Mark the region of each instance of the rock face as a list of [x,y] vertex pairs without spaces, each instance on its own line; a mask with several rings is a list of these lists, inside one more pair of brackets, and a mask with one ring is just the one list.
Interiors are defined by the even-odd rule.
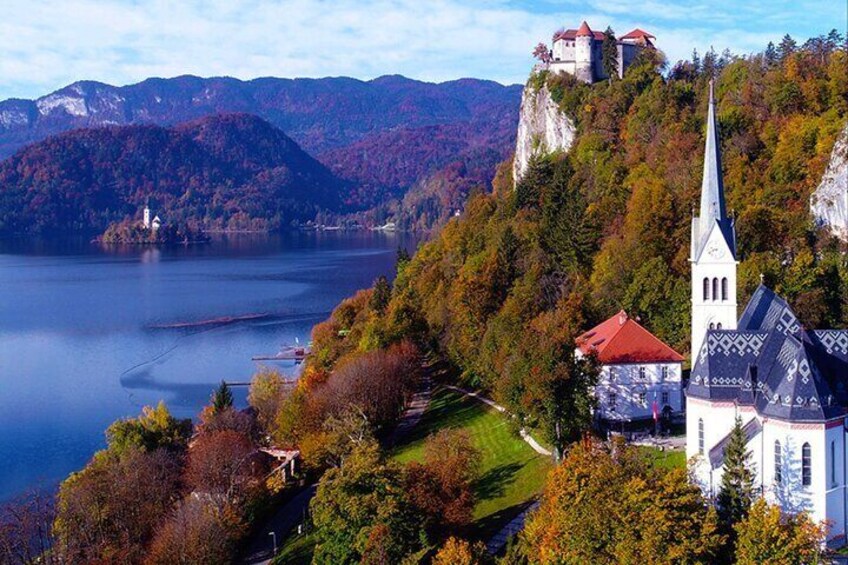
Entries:
[[532,157],[556,151],[567,151],[573,143],[576,129],[573,121],[567,116],[560,112],[547,87],[543,86],[537,90],[534,86],[527,85],[522,96],[513,170],[513,178],[517,184],[525,173]]
[[848,241],[848,125],[846,125],[834,147],[829,164],[824,175],[821,183],[811,197],[811,211],[819,225],[825,225],[829,227],[832,233],[844,241]]

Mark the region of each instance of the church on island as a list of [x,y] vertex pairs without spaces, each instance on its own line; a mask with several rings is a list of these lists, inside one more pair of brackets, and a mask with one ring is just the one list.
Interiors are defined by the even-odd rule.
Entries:
[[686,390],[686,447],[694,478],[708,496],[716,496],[720,485],[725,448],[737,417],[741,419],[757,487],[767,500],[790,512],[807,511],[814,520],[829,524],[828,541],[845,542],[848,498],[848,451],[845,446],[848,423],[848,330],[805,329],[787,302],[761,283],[737,320],[736,285],[737,251],[734,221],[726,211],[714,95],[711,83],[699,216],[692,219],[691,261],[692,341],[693,368]]
[[[603,63],[603,47],[605,32],[591,30],[585,20],[578,29],[561,30],[553,36],[552,45],[548,67],[552,72],[571,74],[583,82],[590,83],[610,78]],[[616,72],[619,78],[623,77],[626,70],[635,59],[642,48],[653,47],[654,35],[637,28],[616,40]]]

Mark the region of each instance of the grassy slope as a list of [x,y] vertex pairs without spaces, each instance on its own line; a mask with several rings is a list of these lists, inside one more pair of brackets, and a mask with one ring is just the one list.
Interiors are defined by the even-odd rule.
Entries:
[[536,453],[512,431],[505,416],[476,400],[448,390],[440,390],[434,394],[429,408],[403,444],[398,447],[393,455],[400,462],[423,459],[424,440],[434,432],[444,428],[463,428],[470,433],[473,443],[482,452],[481,477],[477,485],[478,504],[475,509],[475,522],[474,534],[484,540],[492,535],[542,490],[548,471],[553,467],[550,459]]

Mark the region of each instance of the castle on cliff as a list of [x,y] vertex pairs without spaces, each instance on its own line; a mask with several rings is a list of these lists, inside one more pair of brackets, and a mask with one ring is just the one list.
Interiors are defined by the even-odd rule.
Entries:
[[[610,78],[603,64],[602,47],[605,36],[604,32],[592,31],[585,20],[578,29],[570,29],[557,32],[553,37],[548,68],[553,72],[571,74],[587,84]],[[642,48],[653,47],[654,35],[637,28],[616,40],[617,76],[622,78],[626,69],[635,59]]]

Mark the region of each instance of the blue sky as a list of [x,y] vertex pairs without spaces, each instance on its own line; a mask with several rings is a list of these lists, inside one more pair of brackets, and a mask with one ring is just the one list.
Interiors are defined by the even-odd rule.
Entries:
[[15,97],[35,98],[81,78],[126,85],[151,76],[169,77],[187,73],[205,76],[226,75],[246,79],[262,76],[311,77],[347,75],[363,79],[397,73],[424,80],[439,81],[471,76],[508,83],[523,82],[531,65],[530,50],[540,40],[548,41],[557,27],[576,27],[585,18],[593,28],[603,29],[610,24],[619,35],[639,26],[657,36],[657,43],[672,62],[689,56],[694,47],[702,52],[712,46],[742,54],[761,50],[769,40],[778,41],[786,32],[801,40],[836,28],[843,32],[848,26],[848,0],[761,0],[744,2],[729,0],[602,0],[517,2],[513,1],[418,0],[3,0],[0,23],[0,99]]

